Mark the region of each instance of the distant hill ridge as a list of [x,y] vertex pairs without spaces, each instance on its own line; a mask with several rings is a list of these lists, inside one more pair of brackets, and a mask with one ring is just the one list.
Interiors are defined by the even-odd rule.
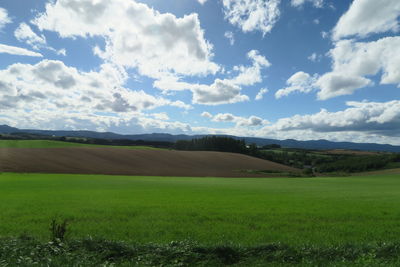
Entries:
[[[174,135],[165,133],[139,134],[135,135],[124,135],[111,132],[79,131],[55,130],[45,130],[23,129],[14,128],[7,125],[0,125],[0,133],[6,134],[15,133],[24,133],[44,135],[61,137],[61,136],[94,138],[111,139],[126,139],[133,140],[156,141],[176,142],[178,140],[189,140],[203,137],[208,135],[186,135],[182,134],[178,135]],[[283,147],[292,148],[314,149],[318,150],[339,149],[343,149],[367,151],[377,151],[400,152],[400,146],[395,146],[387,144],[366,143],[336,142],[325,140],[316,140],[302,141],[290,139],[283,140],[249,137],[241,137],[224,135],[222,136],[228,136],[237,139],[244,139],[248,143],[254,143],[260,146],[272,144],[277,144]]]

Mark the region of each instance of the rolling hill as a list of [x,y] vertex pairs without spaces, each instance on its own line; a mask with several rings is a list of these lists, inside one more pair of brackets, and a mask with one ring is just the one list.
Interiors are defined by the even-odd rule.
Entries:
[[194,176],[203,177],[207,176],[218,177],[253,177],[262,176],[245,170],[268,170],[274,172],[295,172],[299,170],[280,164],[248,156],[242,154],[205,151],[179,151],[169,150],[129,149],[106,147],[67,147],[63,148],[0,148],[0,172],[47,173],[105,174],[122,175],[170,176]]
[[[15,133],[26,133],[50,136],[55,136],[60,137],[62,136],[77,137],[100,138],[105,139],[126,139],[133,140],[156,141],[175,142],[178,140],[189,140],[206,136],[207,135],[175,135],[163,133],[142,134],[132,135],[125,135],[108,132],[82,131],[68,131],[46,130],[20,129],[4,125],[0,125],[0,133],[6,134]],[[277,144],[283,147],[292,148],[297,148],[323,150],[342,149],[355,150],[372,151],[400,152],[400,146],[395,146],[387,144],[365,143],[341,142],[334,142],[326,140],[314,140],[302,141],[290,139],[282,140],[261,138],[228,136],[237,139],[244,139],[248,143],[254,143],[260,146],[272,144]]]

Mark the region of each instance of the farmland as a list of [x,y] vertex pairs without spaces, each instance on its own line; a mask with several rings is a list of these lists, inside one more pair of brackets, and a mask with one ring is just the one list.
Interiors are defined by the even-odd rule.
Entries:
[[[97,266],[115,264],[119,266],[222,266],[226,265],[249,266],[285,266],[296,264],[303,266],[361,266],[370,265],[399,266],[400,244],[398,240],[400,233],[400,208],[398,204],[400,197],[400,171],[394,161],[393,168],[357,173],[347,177],[321,177],[285,178],[281,176],[301,174],[299,169],[243,154],[214,151],[181,151],[139,146],[108,146],[62,142],[53,140],[3,140],[0,145],[0,265],[41,266]],[[58,226],[67,222],[66,235],[56,240],[49,227],[53,219]]]
[[25,174],[9,174],[3,173],[0,177],[0,236],[17,236],[24,233],[43,239],[48,238],[48,226],[52,218],[69,219],[71,228],[69,234],[71,238],[81,238],[91,236],[116,240],[127,240],[143,243],[151,242],[160,243],[167,243],[173,240],[193,240],[205,245],[230,243],[244,245],[257,245],[274,242],[282,242],[288,244],[314,244],[318,245],[331,244],[382,242],[397,241],[400,234],[400,208],[398,204],[400,197],[400,179],[398,175],[376,176],[350,178],[244,179],[153,177],[143,177],[83,175]]
[[7,172],[61,173],[94,174],[112,174],[162,176],[207,176],[230,177],[242,177],[265,176],[249,172],[245,170],[269,170],[283,172],[297,172],[295,168],[237,153],[227,153],[211,151],[184,151],[145,149],[129,149],[110,147],[95,147],[34,148],[0,148],[0,171]]

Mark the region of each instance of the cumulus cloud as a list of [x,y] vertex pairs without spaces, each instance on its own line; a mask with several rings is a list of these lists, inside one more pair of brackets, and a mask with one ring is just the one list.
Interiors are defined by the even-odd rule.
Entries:
[[0,53],[4,53],[14,55],[24,56],[39,57],[43,57],[42,54],[35,52],[29,50],[24,48],[0,44]]
[[233,32],[229,31],[227,31],[224,33],[224,37],[228,39],[231,46],[234,45],[235,41]]
[[198,2],[202,5],[208,0],[198,0]]
[[209,85],[195,84],[190,84],[193,94],[193,103],[199,104],[214,105],[233,103],[247,101],[249,100],[248,96],[241,94],[241,87],[233,83],[232,81],[224,79],[225,80],[216,79],[213,84]]
[[324,7],[323,6],[324,1],[322,0],[291,0],[291,5],[294,7],[301,7],[307,2],[308,2],[312,3],[314,7],[320,8]]
[[260,89],[255,98],[255,100],[262,100],[264,95],[265,94],[269,91],[268,90],[267,88],[264,88]]
[[[323,100],[343,95],[349,95],[354,93],[355,91],[364,87],[374,85],[372,78],[379,75],[379,84],[393,84],[400,87],[400,71],[398,67],[400,64],[400,36],[393,37],[384,37],[375,41],[365,42],[358,42],[354,40],[341,40],[334,43],[334,47],[326,54],[332,58],[332,69],[331,71],[319,76],[318,80],[302,83],[300,80],[292,78],[288,80],[289,87],[280,90],[275,94],[278,98],[295,91],[304,92],[309,92],[314,88],[319,89],[318,94],[318,98]],[[308,78],[303,74],[302,76],[306,82]]]
[[381,33],[389,31],[398,32],[399,26],[398,18],[400,14],[400,1],[396,0],[383,0],[379,1],[373,0],[354,0],[348,10],[339,20],[333,31],[333,39],[338,40],[342,38],[351,36],[366,37],[371,34]]
[[203,112],[202,111],[201,116],[207,118],[212,118],[212,115],[208,112]]
[[192,14],[179,18],[169,13],[160,13],[144,4],[133,1],[117,0],[113,1],[103,0],[96,1],[88,0],[60,0],[46,4],[46,11],[32,21],[41,30],[48,30],[57,32],[60,36],[65,38],[88,37],[99,36],[104,38],[106,44],[104,49],[98,46],[94,50],[95,54],[120,66],[137,68],[140,74],[154,78],[159,78],[168,74],[181,75],[201,75],[214,74],[219,70],[219,66],[210,60],[213,56],[211,44],[205,40],[203,31],[197,14]]
[[316,84],[321,89],[318,93],[318,99],[325,100],[334,97],[344,95],[349,95],[353,93],[358,89],[362,88],[369,85],[373,84],[371,80],[361,77],[357,76],[353,76],[341,73],[340,74],[332,73],[328,73],[320,77]]
[[300,71],[291,76],[287,81],[286,84],[287,82],[288,87],[281,89],[280,89],[275,93],[275,97],[278,99],[282,97],[287,96],[292,93],[295,92],[309,93],[310,92],[314,89],[314,84],[316,81],[316,76],[312,77],[307,73]]
[[230,113],[219,113],[215,115],[213,115],[207,112],[202,112],[202,116],[210,119],[215,122],[228,122],[235,123],[235,127],[253,127],[266,125],[269,123],[268,121],[263,119],[256,116],[251,116],[247,118],[246,117],[236,116]]
[[265,34],[270,32],[279,18],[280,14],[279,5],[281,0],[223,0],[223,9],[225,14],[225,18],[233,25],[238,26],[243,32],[260,31],[265,35]]
[[169,77],[154,82],[154,86],[164,91],[179,90],[191,90],[193,94],[192,102],[196,104],[216,105],[240,102],[249,100],[249,96],[241,94],[242,86],[248,86],[253,85],[262,81],[261,69],[271,66],[268,60],[257,51],[255,49],[248,52],[247,57],[254,63],[250,66],[235,66],[233,70],[237,72],[237,76],[230,79],[215,79],[213,83],[209,85],[203,84],[193,84],[179,81],[176,77]]
[[147,114],[139,112],[131,113],[123,113],[118,116],[104,114],[82,113],[66,112],[62,110],[54,110],[50,111],[39,109],[28,111],[22,109],[15,111],[8,111],[2,112],[2,116],[0,116],[0,123],[9,125],[20,128],[39,129],[54,129],[77,130],[110,131],[126,134],[138,133],[161,132],[167,132],[175,134],[180,134],[184,133],[188,134],[192,133],[192,127],[186,123],[175,121],[167,121],[157,118],[152,114]]
[[[62,61],[44,60],[34,65],[17,63],[10,66],[0,71],[0,108],[3,120],[7,117],[14,125],[43,128],[63,129],[76,127],[84,129],[98,125],[108,126],[121,124],[126,125],[133,120],[138,121],[136,117],[141,115],[143,110],[149,110],[162,106],[172,106],[186,109],[191,107],[180,101],[173,101],[160,97],[150,95],[141,90],[135,91],[122,87],[128,76],[123,69],[105,63],[98,72],[91,71],[87,72],[80,71],[75,68],[66,66]],[[157,121],[164,120],[161,116],[156,117]],[[66,123],[64,125],[58,123]]]
[[8,16],[8,13],[6,9],[0,7],[0,29],[1,31],[3,27],[7,24],[11,22],[11,20]]
[[316,132],[351,132],[356,131],[382,135],[385,136],[400,136],[400,101],[396,100],[386,102],[354,102],[356,101],[347,102],[348,108],[342,111],[330,112],[324,109],[318,113],[309,115],[298,115],[288,118],[279,119],[273,126],[273,128],[280,131],[303,130],[310,130]]
[[59,129],[109,131],[116,131],[122,133],[141,133],[156,132],[191,133],[190,125],[179,122],[170,122],[166,113],[158,113],[146,114],[142,112],[162,106],[172,106],[187,109],[191,107],[180,101],[173,101],[160,97],[149,95],[140,90],[135,91],[122,87],[127,78],[126,72],[117,66],[109,64],[103,64],[98,72],[91,71],[87,72],[80,71],[75,68],[66,66],[62,61],[44,60],[34,65],[17,63],[10,66],[0,71],[0,122],[22,128]]
[[[235,124],[234,127],[226,128],[192,127],[193,131],[199,133],[221,134],[241,136],[249,136],[266,138],[283,139],[311,140],[326,139],[336,141],[389,143],[395,145],[400,145],[400,100],[394,100],[387,102],[370,102],[364,101],[360,102],[354,101],[347,102],[348,108],[340,111],[331,112],[324,109],[317,113],[304,115],[293,115],[295,116],[280,119],[274,123],[267,123],[261,127],[239,127],[235,122],[238,117],[228,113],[223,113],[216,117],[218,121],[227,121]],[[208,118],[213,119],[213,115],[209,114]]]
[[374,84],[368,77],[380,74],[380,84],[395,84],[400,85],[400,72],[398,67],[400,64],[400,37],[386,37],[372,42],[357,42],[353,40],[343,40],[336,43],[334,48],[329,53],[333,61],[333,70],[321,76],[317,83],[321,90],[318,95],[320,99],[325,99],[336,96],[350,94],[357,89]]

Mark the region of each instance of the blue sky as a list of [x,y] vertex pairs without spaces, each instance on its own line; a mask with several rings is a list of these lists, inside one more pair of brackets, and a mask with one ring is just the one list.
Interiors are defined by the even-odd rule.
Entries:
[[227,134],[282,139],[291,138],[301,140],[325,139],[337,141],[374,142],[400,145],[400,43],[399,28],[400,2],[396,0],[361,0],[347,1],[311,0],[156,0],[149,1],[119,0],[62,0],[46,1],[2,0],[0,6],[0,123],[22,128],[92,130],[134,134],[158,132],[194,134]]

